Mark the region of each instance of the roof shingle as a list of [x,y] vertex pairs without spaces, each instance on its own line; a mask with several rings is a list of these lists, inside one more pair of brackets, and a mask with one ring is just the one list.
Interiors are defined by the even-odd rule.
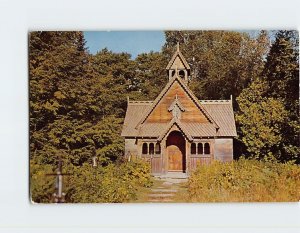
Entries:
[[[208,101],[199,101],[201,104],[219,126],[219,130],[217,132],[214,125],[210,123],[195,123],[181,122],[181,127],[193,137],[202,137],[225,136],[237,136],[232,104],[230,100],[210,100]],[[136,128],[137,122],[140,122],[145,113],[151,108],[152,102],[150,101],[129,101],[125,119],[124,122],[123,130],[121,135],[125,137],[159,137],[167,127],[169,123],[146,123],[142,124],[139,128]]]

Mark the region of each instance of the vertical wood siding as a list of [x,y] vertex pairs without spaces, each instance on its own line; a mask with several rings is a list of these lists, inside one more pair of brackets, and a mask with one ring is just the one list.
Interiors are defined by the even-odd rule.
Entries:
[[203,165],[209,165],[211,163],[212,159],[211,160],[211,155],[207,155],[209,156],[191,156],[190,159],[190,169],[192,170],[196,169],[196,167],[200,165],[200,166]]
[[164,123],[168,122],[173,119],[172,118],[172,113],[169,112],[168,109],[174,100],[176,95],[178,96],[180,103],[184,106],[185,110],[185,111],[181,113],[181,121],[184,122],[188,122],[207,123],[208,121],[206,117],[203,114],[198,108],[178,82],[176,81],[170,88],[162,99],[150,115],[146,121],[146,123],[152,123],[157,122]]

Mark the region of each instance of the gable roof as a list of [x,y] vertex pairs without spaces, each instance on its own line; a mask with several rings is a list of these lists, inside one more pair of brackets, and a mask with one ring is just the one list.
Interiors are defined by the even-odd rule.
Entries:
[[200,101],[205,108],[210,114],[214,119],[220,127],[217,135],[224,136],[237,136],[236,128],[233,109],[231,100],[208,100],[204,101]]
[[176,125],[180,130],[188,139],[190,141],[192,141],[192,137],[189,132],[189,131],[185,129],[185,128],[181,123],[179,119],[175,118],[173,118],[167,125],[165,128],[161,133],[158,139],[160,142],[163,139],[170,130],[173,125]]
[[[209,123],[204,123],[180,122],[180,128],[184,131],[188,133],[192,138],[203,137],[212,137],[216,136],[223,137],[233,137],[237,136],[232,104],[231,100],[210,100],[208,101],[200,101],[202,105],[210,114],[219,125],[219,130],[217,131],[213,124]],[[144,114],[148,111],[151,106],[153,102],[149,101],[129,101],[125,118],[122,132],[121,136],[126,137],[152,137],[157,138],[161,136],[164,132],[170,123],[147,123],[138,128],[139,129],[135,128],[136,122],[140,121]]]
[[179,49],[179,44],[177,44],[177,48],[176,51],[169,62],[166,68],[168,70],[170,69],[174,62],[177,56],[178,56],[187,70],[190,70],[190,67],[186,60],[182,54]]
[[128,101],[128,104],[122,130],[121,136],[132,136],[134,137],[139,135],[138,130],[134,127],[136,126],[136,122],[139,122],[148,109],[152,104],[152,101]]
[[141,124],[143,124],[154,109],[155,108],[166,93],[171,87],[175,81],[179,81],[178,82],[188,95],[195,104],[208,120],[210,122],[214,125],[214,127],[218,129],[219,127],[217,123],[214,120],[207,111],[200,103],[197,98],[182,80],[176,73],[170,80],[165,87],[161,92],[158,97],[154,100],[152,104],[145,113],[141,119],[136,126],[137,129]]
[[171,67],[173,64],[176,58],[176,57],[180,57],[179,58],[182,62],[186,69],[189,70],[191,69],[189,65],[182,54],[179,49],[179,45],[177,42],[177,47],[176,51],[171,59],[168,64],[166,68],[166,70],[172,69],[171,68]]

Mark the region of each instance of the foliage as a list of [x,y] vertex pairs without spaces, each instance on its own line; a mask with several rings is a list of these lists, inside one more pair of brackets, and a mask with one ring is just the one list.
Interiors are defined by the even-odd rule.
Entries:
[[197,202],[252,202],[299,201],[300,195],[300,170],[299,166],[291,163],[279,163],[273,160],[269,161],[250,160],[242,158],[238,160],[228,163],[222,163],[218,161],[214,161],[210,166],[200,166],[192,174],[189,180],[188,187],[189,195],[186,201]]
[[251,84],[249,88],[245,89],[237,99],[239,104],[240,112],[236,117],[237,120],[240,125],[241,132],[240,139],[247,147],[248,152],[257,158],[268,156],[274,154],[278,154],[283,135],[281,135],[280,129],[287,119],[288,114],[284,107],[282,101],[271,98],[264,97],[267,84],[258,80]]
[[258,38],[250,38],[249,34],[231,31],[166,31],[166,43],[163,52],[170,56],[174,51],[176,43],[180,42],[180,49],[190,65],[192,73],[192,78],[189,85],[195,94],[200,99],[229,99],[232,94],[234,98],[239,95],[243,88],[247,87],[248,83],[263,69],[263,59],[267,52],[269,40],[266,32],[262,31]]
[[135,60],[137,66],[136,75],[136,81],[138,89],[137,89],[141,96],[139,96],[139,100],[154,100],[158,96],[160,92],[166,84],[168,80],[167,72],[166,72],[165,68],[167,65],[168,61],[167,57],[160,52],[151,52],[147,54],[145,53],[139,54]]
[[[173,53],[176,43],[180,41],[180,49],[191,66],[192,75],[189,85],[199,99],[226,99],[232,94],[234,98],[238,96],[238,106],[234,101],[234,109],[239,111],[237,116],[240,141],[247,149],[248,155],[254,155],[260,158],[273,155],[283,161],[295,159],[299,162],[299,117],[298,106],[299,102],[298,83],[299,76],[298,55],[298,37],[294,31],[279,31],[269,53],[269,40],[266,32],[262,31],[258,38],[251,38],[245,33],[229,31],[165,31],[166,42],[161,52],[141,53],[134,61],[129,53],[117,53],[104,49],[93,55],[87,52],[83,32],[48,32],[31,32],[29,36],[29,54],[30,114],[29,119],[30,135],[30,170],[32,199],[36,202],[49,202],[54,191],[53,177],[44,175],[55,171],[58,156],[63,156],[64,168],[75,175],[69,177],[65,190],[68,202],[122,202],[134,198],[137,185],[150,185],[147,165],[139,162],[127,163],[120,163],[124,149],[124,142],[120,135],[127,104],[127,97],[134,100],[153,100],[167,83],[168,79],[165,68]],[[90,166],[93,155],[97,157],[99,166],[94,170]]]
[[[85,43],[82,32],[32,32],[30,36],[30,51],[29,55],[30,61],[30,143],[31,159],[38,163],[53,164],[53,157],[60,155],[67,156],[73,165],[80,165],[91,160],[91,156],[97,155],[102,163],[108,163],[115,160],[122,155],[123,147],[122,139],[120,136],[121,128],[126,106],[126,97],[123,93],[125,88],[121,81],[123,76],[127,78],[132,75],[129,71],[133,68],[128,66],[128,72],[124,68],[131,63],[128,54],[115,55],[106,51],[92,57],[85,51]],[[100,59],[102,74],[97,65]]]
[[243,89],[240,95],[237,99],[239,110],[236,118],[238,122],[240,133],[240,139],[244,144],[251,155],[262,157],[272,154],[282,161],[293,160],[300,161],[299,138],[300,129],[299,124],[299,79],[298,48],[298,37],[294,31],[279,31],[267,57],[263,72],[256,78],[248,88]]
[[55,188],[53,180],[55,179],[54,176],[49,176],[45,174],[50,174],[54,172],[54,168],[53,165],[43,164],[44,165],[39,164],[35,164],[35,163],[31,161],[30,164],[30,190],[31,198],[32,202],[39,203],[50,203],[52,199],[52,195],[54,194],[55,190]]
[[[64,192],[66,195],[66,202],[94,203],[113,202],[127,202],[135,199],[137,190],[140,187],[148,187],[152,185],[152,181],[150,173],[150,164],[139,160],[138,161],[124,162],[117,164],[110,164],[106,166],[102,166],[92,167],[91,164],[85,163],[80,166],[75,166],[69,163],[64,165],[64,170],[71,174],[70,176],[64,176]],[[48,203],[52,201],[52,196],[55,191],[54,184],[55,176],[45,176],[53,171],[53,168],[48,165],[31,164],[31,184],[32,201],[39,203]]]
[[282,100],[286,110],[288,111],[288,117],[281,129],[281,134],[283,135],[281,145],[281,153],[285,160],[295,159],[300,163],[300,153],[299,142],[300,138],[299,115],[299,36],[297,31],[279,31],[276,35],[276,39],[271,47],[270,52],[268,55],[264,70],[262,74],[263,79],[268,83],[269,88],[266,94],[267,96]]

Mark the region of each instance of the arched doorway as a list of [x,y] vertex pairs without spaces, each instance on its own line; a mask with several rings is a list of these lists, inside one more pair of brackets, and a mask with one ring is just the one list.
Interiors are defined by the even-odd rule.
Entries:
[[168,135],[166,144],[167,148],[168,164],[168,171],[178,171],[185,172],[186,170],[186,166],[185,139],[182,134],[178,131],[173,131]]

